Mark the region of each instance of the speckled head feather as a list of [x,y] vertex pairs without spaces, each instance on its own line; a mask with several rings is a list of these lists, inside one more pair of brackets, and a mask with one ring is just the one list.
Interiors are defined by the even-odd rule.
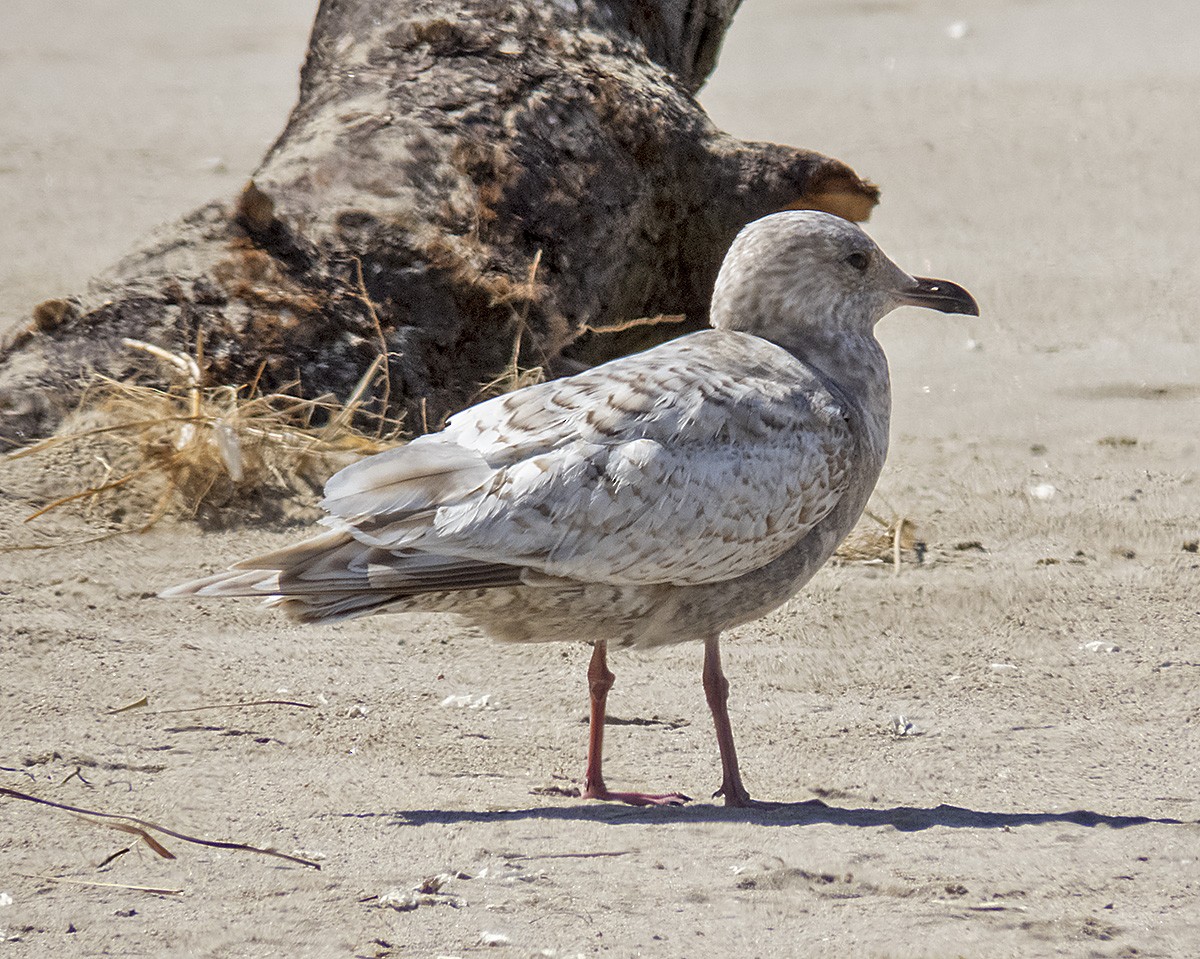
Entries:
[[977,307],[964,289],[948,282],[914,277],[893,263],[867,234],[855,224],[831,214],[814,211],[788,211],[770,215],[746,225],[732,244],[716,280],[711,309],[711,323],[716,328],[750,333],[786,347],[796,343],[845,335],[869,335],[877,322],[899,305],[912,304],[949,312],[978,313]]

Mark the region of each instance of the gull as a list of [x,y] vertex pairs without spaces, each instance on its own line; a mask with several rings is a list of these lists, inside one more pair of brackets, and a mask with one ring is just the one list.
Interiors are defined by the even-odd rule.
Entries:
[[259,596],[302,622],[325,623],[375,614],[430,611],[458,613],[501,641],[575,640],[589,643],[590,733],[582,797],[641,805],[679,805],[687,795],[609,791],[601,772],[606,699],[615,677],[606,664],[608,646],[646,648],[692,641],[704,642],[703,688],[713,717],[722,769],[718,795],[731,807],[760,806],[742,782],[727,705],[729,686],[721,665],[719,634],[781,606],[817,572],[858,521],[878,480],[888,449],[890,393],[887,359],[873,332],[878,321],[901,304],[978,316],[976,301],[960,285],[903,272],[856,224],[822,212],[788,210],[749,223],[734,240],[716,279],[708,328],[580,373],[486,400],[453,416],[443,430],[357,462],[334,475],[324,488],[325,532],[286,548],[240,562],[229,570],[169,589],[162,596]]

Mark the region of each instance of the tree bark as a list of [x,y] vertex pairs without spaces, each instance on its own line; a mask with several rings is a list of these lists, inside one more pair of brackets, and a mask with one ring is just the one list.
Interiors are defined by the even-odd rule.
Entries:
[[[367,410],[406,417],[410,430],[433,429],[513,365],[544,367],[550,375],[603,360],[704,323],[716,271],[734,234],[746,222],[784,207],[816,208],[863,220],[877,200],[877,190],[838,161],[792,147],[739,141],[717,130],[692,96],[714,67],[720,43],[741,0],[323,0],[316,16],[296,106],[282,133],[237,199],[208,204],[156,234],[94,281],[86,294],[39,304],[26,328],[0,351],[0,436],[19,443],[52,430],[77,399],[86,370],[121,378],[162,376],[120,343],[127,336],[202,356],[206,381],[345,397],[382,352],[388,372],[371,387]],[[684,324],[612,334],[590,331],[655,314],[684,314]]]

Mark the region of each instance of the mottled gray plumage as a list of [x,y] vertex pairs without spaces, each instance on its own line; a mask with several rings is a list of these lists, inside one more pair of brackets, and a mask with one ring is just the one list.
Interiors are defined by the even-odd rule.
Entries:
[[893,264],[857,226],[828,214],[787,211],[749,224],[735,240],[717,280],[710,316],[714,327],[581,373],[489,400],[454,416],[445,430],[355,464],[334,476],[325,487],[328,533],[173,590],[164,595],[263,596],[303,621],[327,621],[372,613],[432,610],[463,614],[500,639],[523,641],[571,639],[645,647],[711,637],[767,612],[791,596],[822,566],[854,525],[868,501],[886,456],[890,405],[887,363],[872,328],[894,306],[910,302],[953,312],[975,312],[971,297],[954,284],[911,277]]

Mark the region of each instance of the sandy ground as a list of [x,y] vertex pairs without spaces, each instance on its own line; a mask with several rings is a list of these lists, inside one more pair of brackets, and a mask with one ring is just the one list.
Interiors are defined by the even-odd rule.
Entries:
[[[171,604],[148,598],[158,588],[300,536],[298,527],[202,533],[185,524],[64,550],[0,553],[0,785],[69,804],[140,816],[194,835],[257,844],[321,860],[320,872],[253,854],[164,841],[177,858],[164,861],[133,836],[0,795],[0,956],[420,956],[875,957],[1190,956],[1200,951],[1200,464],[1200,234],[1194,158],[1200,150],[1200,21],[1189,2],[747,2],[703,102],[734,133],[807,145],[844,158],[885,188],[871,231],[902,265],[963,282],[985,307],[980,320],[901,311],[881,330],[896,378],[893,447],[878,505],[917,519],[930,550],[924,566],[829,568],[787,607],[727,638],[734,720],[749,785],[761,797],[826,802],[769,813],[730,812],[706,799],[717,782],[716,750],[699,684],[699,647],[616,657],[608,772],[611,784],[684,790],[698,801],[684,810],[630,810],[537,792],[574,783],[584,759],[585,648],[498,648],[453,621],[399,619],[302,630],[248,604]],[[290,106],[312,2],[6,2],[0,69],[0,309],[10,322],[34,300],[73,290],[156,222],[238,187]],[[53,461],[0,465],[0,522],[10,543],[35,535],[20,522],[62,477]],[[40,530],[83,541],[95,526],[66,514],[40,521]],[[452,876],[414,909],[406,896],[429,876]],[[313,704],[207,709],[188,708],[265,698]],[[182,890],[160,896],[125,885]],[[145,696],[148,707],[110,715]]]

